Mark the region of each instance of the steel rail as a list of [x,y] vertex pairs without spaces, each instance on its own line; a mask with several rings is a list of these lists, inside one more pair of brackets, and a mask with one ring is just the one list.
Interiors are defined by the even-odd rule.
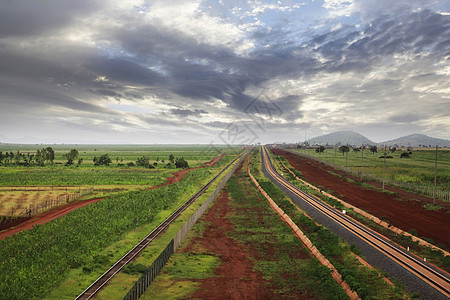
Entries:
[[212,183],[235,162],[244,155],[241,154],[232,161],[202,187],[188,200],[178,208],[166,219],[161,223],[150,233],[145,237],[135,246],[121,258],[109,269],[98,278],[78,296],[74,300],[85,300],[90,299],[96,295],[122,268],[132,260],[152,241],[159,236],[159,234],[165,230],[175,219],[201,195],[205,192]]
[[265,168],[272,178],[281,184],[287,189],[339,224],[382,252],[391,259],[395,260],[399,264],[432,286],[447,297],[450,297],[450,280],[448,276],[436,270],[417,258],[393,245],[382,236],[358,222],[347,217],[333,208],[296,187],[276,172],[264,147],[262,147],[262,151]]

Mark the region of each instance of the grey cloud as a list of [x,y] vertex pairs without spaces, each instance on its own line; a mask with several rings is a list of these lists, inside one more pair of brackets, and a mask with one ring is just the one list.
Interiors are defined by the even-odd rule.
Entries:
[[91,71],[100,76],[105,76],[109,79],[123,83],[137,84],[145,86],[152,86],[162,81],[161,76],[155,72],[137,63],[127,59],[117,58],[103,58],[97,57],[90,60],[85,66]]
[[188,109],[182,109],[178,108],[176,109],[171,109],[170,112],[171,114],[182,117],[188,117],[192,116],[194,117],[198,117],[204,114],[208,114],[208,112],[202,109],[196,109],[192,110]]
[[397,123],[411,123],[415,122],[424,118],[424,116],[419,116],[421,115],[410,113],[405,113],[403,114],[399,114],[393,115],[388,118],[388,120]]
[[99,106],[83,101],[78,100],[65,94],[45,87],[30,85],[4,82],[0,81],[0,88],[3,92],[0,96],[1,102],[5,105],[22,109],[25,108],[29,110],[32,108],[41,110],[45,107],[53,106],[57,106],[79,111],[103,113],[109,114],[114,113]]

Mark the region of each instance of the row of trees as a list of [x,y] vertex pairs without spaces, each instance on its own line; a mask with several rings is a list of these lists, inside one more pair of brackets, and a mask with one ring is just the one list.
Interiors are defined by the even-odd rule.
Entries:
[[[37,150],[36,154],[26,153],[20,153],[19,149],[16,153],[11,151],[4,153],[0,151],[0,164],[11,165],[13,164],[18,165],[30,166],[32,165],[45,166],[45,164],[54,164],[55,154],[54,150],[50,147]],[[62,157],[66,160],[65,166],[69,166],[74,165],[76,161],[78,166],[83,163],[83,158],[79,158],[79,153],[77,149],[72,149]],[[154,168],[158,165],[159,159],[158,157],[154,163],[150,163],[150,158],[147,156],[138,157],[137,163],[130,162],[126,165],[131,166],[140,166],[148,168]],[[166,167],[170,167],[174,166],[177,168],[189,168],[189,164],[183,157],[179,158],[175,158],[173,154],[170,154]],[[97,157],[96,155],[93,160],[95,166],[109,166],[112,162],[112,160],[107,153]],[[118,166],[124,166],[123,161],[117,157],[116,159]],[[160,163],[166,163],[163,158]]]
[[40,166],[44,166],[47,163],[53,164],[55,157],[55,151],[50,147],[46,147],[48,148],[38,149],[36,154],[26,153],[20,153],[19,149],[16,153],[12,152],[12,151],[4,153],[0,151],[0,164],[3,163],[6,165],[14,164],[17,165],[23,165],[27,166],[35,164]]
[[[189,164],[188,163],[183,157],[179,158],[175,158],[172,153],[171,155],[170,153],[169,160],[169,161],[166,166],[170,168],[173,164],[177,168],[189,168]],[[152,165],[148,156],[142,156],[141,158],[140,156],[136,162],[136,165],[141,166],[148,168],[154,168],[158,165],[159,157]],[[160,161],[165,164],[165,162],[164,158]],[[131,163],[127,164],[130,165],[130,164]]]
[[[362,148],[363,147],[351,147],[347,145],[343,145],[338,148],[338,150],[343,156],[346,152],[350,152],[350,148],[351,149],[355,152],[359,152]],[[369,146],[368,150],[374,154],[378,152],[378,150],[377,146]],[[323,146],[318,146],[315,151],[318,153],[322,153],[327,149]],[[401,158],[408,158],[410,157],[410,153],[406,152],[405,152],[400,155]],[[393,153],[398,149],[395,147],[389,147],[389,151]],[[384,158],[382,157],[386,156],[386,158],[392,158],[392,156],[387,157],[387,151],[385,150],[384,154],[379,158]]]

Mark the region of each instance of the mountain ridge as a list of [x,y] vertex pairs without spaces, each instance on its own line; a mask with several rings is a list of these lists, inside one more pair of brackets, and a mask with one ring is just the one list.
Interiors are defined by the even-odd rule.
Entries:
[[380,146],[383,145],[401,147],[399,146],[408,147],[433,147],[437,145],[441,147],[450,146],[450,140],[431,137],[424,134],[412,134],[378,143],[374,142],[358,132],[352,131],[339,131],[307,139],[306,142],[310,144],[329,145],[343,145],[348,144],[353,146],[368,145],[376,145]]

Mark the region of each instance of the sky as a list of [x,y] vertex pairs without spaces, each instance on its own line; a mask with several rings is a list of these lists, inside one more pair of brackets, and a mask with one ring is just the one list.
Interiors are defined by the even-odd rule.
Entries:
[[418,133],[450,140],[450,0],[384,0],[216,1],[116,0],[1,0],[0,5],[0,141],[5,143],[220,144],[294,142],[341,130],[354,130],[376,142],[380,142],[406,135]]

